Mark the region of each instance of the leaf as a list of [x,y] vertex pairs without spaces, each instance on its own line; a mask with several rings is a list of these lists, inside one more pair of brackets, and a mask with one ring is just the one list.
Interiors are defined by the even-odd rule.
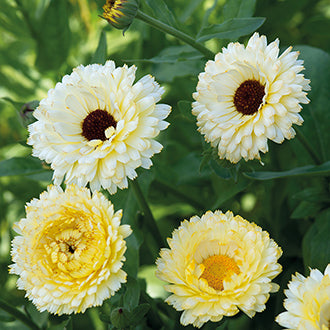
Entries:
[[311,101],[309,104],[305,105],[302,111],[302,115],[305,121],[303,125],[300,129],[303,134],[313,147],[315,151],[319,153],[323,161],[330,160],[330,132],[329,128],[330,116],[330,112],[327,111],[329,103],[330,77],[330,58],[329,54],[320,49],[307,46],[297,46],[296,48],[301,52],[299,59],[303,59],[306,70],[304,72],[305,77],[311,80],[311,91],[308,92],[308,97]]
[[103,64],[106,62],[107,56],[107,43],[105,31],[101,31],[99,42],[96,50],[92,58],[91,63],[96,63]]
[[210,16],[213,11],[214,10],[215,10],[217,6],[218,0],[214,0],[213,5],[209,8],[206,11],[203,17],[203,18],[202,22],[201,27],[196,37],[196,38],[200,36],[200,34],[204,27],[207,26],[208,22]]
[[139,282],[135,279],[131,277],[128,277],[128,280],[125,286],[126,287],[126,291],[124,295],[123,301],[124,307],[128,309],[130,311],[134,309],[138,305],[140,297],[140,291]]
[[237,183],[233,180],[224,180],[217,177],[217,180],[213,179],[212,181],[212,185],[213,185],[216,197],[216,201],[213,204],[211,208],[213,209],[217,209],[222,207],[222,204],[228,200],[233,197],[238,193],[246,189],[251,183],[252,182],[243,177],[238,178]]
[[137,61],[151,63],[175,63],[179,61],[198,60],[199,60],[204,57],[197,51],[191,48],[191,46],[183,45],[179,45],[181,46],[171,46],[164,49],[156,56],[153,57],[149,59],[144,59],[124,60],[127,62],[135,62]]
[[308,267],[317,268],[323,271],[329,262],[330,258],[330,242],[329,238],[330,228],[330,209],[327,209],[315,219],[315,223],[311,226],[305,235],[303,239],[302,247],[304,263],[307,270]]
[[189,19],[193,13],[201,4],[204,0],[192,0],[187,2],[187,5],[184,10],[182,14],[179,19],[179,20],[181,23],[185,23],[187,19]]
[[12,322],[16,320],[16,318],[10,315],[0,315],[0,322],[5,322],[3,323]]
[[143,303],[145,304],[141,304],[136,307],[131,314],[131,325],[136,325],[139,323],[140,323],[143,318],[148,312],[150,308],[150,305],[147,303]]
[[168,7],[165,1],[163,0],[146,0],[147,3],[152,10],[156,18],[173,27],[174,27],[178,28],[178,24],[175,17],[173,13]]
[[42,165],[41,161],[38,159],[31,156],[27,156],[29,157],[15,157],[10,159],[4,160],[0,162],[0,176],[4,176],[23,175],[38,173],[47,170]]
[[330,197],[328,192],[324,191],[323,187],[310,187],[312,188],[307,188],[293,195],[293,198],[296,199],[310,202],[315,203],[326,202],[330,200]]
[[69,26],[68,4],[66,0],[51,0],[48,7],[44,12],[40,20],[38,29],[39,33],[38,36],[36,65],[41,71],[52,70],[58,70],[60,66],[64,63],[69,53],[71,36],[71,32]]
[[291,215],[290,217],[294,219],[297,219],[309,217],[314,215],[318,213],[322,207],[322,205],[305,201],[302,201],[295,209]]
[[213,159],[210,162],[211,167],[214,171],[216,175],[217,175],[223,179],[230,179],[232,175],[231,174],[230,168],[226,168],[221,166],[218,162]]
[[309,176],[326,175],[330,175],[330,160],[320,165],[309,165],[295,168],[290,170],[284,171],[271,171],[243,173],[246,177],[257,180],[267,180],[281,178],[300,176]]
[[264,22],[266,18],[260,17],[254,17],[252,18],[236,18],[230,19],[220,24],[214,25],[209,26],[202,29],[197,40],[197,42],[205,41],[213,38],[224,39],[236,39],[242,36],[249,35],[261,26]]
[[223,8],[223,15],[225,20],[227,20],[233,18],[237,18],[252,17],[254,13],[255,10],[256,0],[227,0]]
[[131,319],[131,314],[126,308],[122,307],[118,307],[111,312],[111,317],[110,315],[111,322],[115,327],[121,329],[129,327]]
[[192,109],[191,102],[183,100],[180,100],[178,103],[178,107],[180,114],[182,114],[183,117],[190,121],[195,122],[195,118],[193,114],[192,113]]

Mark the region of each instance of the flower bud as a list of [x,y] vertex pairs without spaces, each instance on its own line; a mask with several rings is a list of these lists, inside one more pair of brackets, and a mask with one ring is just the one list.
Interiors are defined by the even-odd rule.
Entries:
[[137,13],[139,5],[139,0],[107,0],[105,5],[103,7],[104,12],[102,18],[106,19],[112,26],[118,29],[124,29],[124,31],[128,29]]

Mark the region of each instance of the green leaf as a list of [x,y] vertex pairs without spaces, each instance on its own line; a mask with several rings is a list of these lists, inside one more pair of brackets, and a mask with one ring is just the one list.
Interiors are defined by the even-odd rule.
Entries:
[[220,24],[214,25],[209,26],[202,29],[197,40],[197,42],[205,41],[213,38],[224,39],[236,39],[242,36],[249,35],[261,26],[264,22],[266,18],[260,17],[254,17],[252,18],[236,18],[230,19]]
[[330,116],[330,112],[327,111],[329,104],[330,76],[330,55],[322,50],[307,46],[299,46],[294,47],[300,51],[299,59],[303,59],[306,70],[304,72],[305,77],[311,80],[311,91],[308,92],[308,97],[311,101],[309,104],[305,105],[302,111],[302,115],[304,119],[304,124],[300,129],[305,137],[310,143],[316,152],[320,153],[320,157],[323,161],[330,160],[330,132],[329,128]]
[[256,0],[227,0],[223,8],[223,15],[225,20],[227,20],[233,18],[237,18],[252,17],[254,13],[255,10]]
[[188,19],[190,18],[193,13],[201,4],[204,0],[192,0],[187,2],[187,5],[183,11],[183,12],[179,18],[179,20],[182,24],[183,23]]
[[136,325],[140,323],[145,315],[147,314],[150,308],[150,306],[148,303],[144,303],[137,306],[133,311],[131,315],[131,325]]
[[322,186],[318,187],[315,187],[307,188],[293,195],[293,198],[296,199],[306,201],[313,203],[320,203],[329,201],[330,199],[329,193],[325,191],[324,190]]
[[215,192],[216,197],[216,201],[213,204],[211,208],[213,209],[217,209],[222,207],[222,204],[240,192],[245,190],[251,183],[252,182],[243,177],[239,177],[236,183],[234,180],[224,180],[217,177],[211,181]]
[[127,62],[135,62],[140,61],[138,62],[157,63],[175,63],[179,61],[181,61],[200,60],[203,56],[197,51],[193,50],[190,46],[185,45],[182,45],[178,46],[171,46],[164,49],[156,56],[153,57],[149,59],[144,59],[124,60]]
[[16,318],[10,315],[0,315],[0,322],[2,322],[7,323],[12,322],[16,320]]
[[178,103],[178,108],[180,113],[181,113],[183,117],[190,121],[195,122],[195,118],[193,114],[192,113],[192,108],[191,103],[190,101],[180,100]]
[[41,161],[37,158],[31,157],[33,156],[29,156],[27,157],[15,157],[10,159],[4,160],[0,162],[0,176],[4,176],[23,175],[38,173],[47,170],[42,165]]
[[140,297],[140,291],[139,282],[135,279],[131,277],[128,277],[128,280],[125,286],[126,287],[126,291],[124,295],[123,301],[124,307],[128,309],[130,311],[134,309],[138,305]]
[[223,179],[230,179],[232,175],[231,174],[230,168],[226,168],[222,166],[216,161],[213,158],[210,162],[211,167],[214,171],[216,175],[217,175]]
[[174,27],[178,28],[178,24],[175,17],[173,13],[169,8],[164,0],[146,0],[146,2],[152,10],[156,18],[173,27]]
[[323,271],[329,262],[330,258],[330,242],[329,238],[330,228],[330,209],[327,209],[315,219],[315,223],[311,226],[305,235],[303,239],[302,249],[304,262],[306,269],[309,267],[313,268],[317,268],[321,271]]
[[295,209],[291,215],[290,217],[294,219],[306,218],[307,217],[313,216],[319,212],[322,207],[322,205],[321,204],[313,203],[305,201],[302,201]]
[[99,42],[96,50],[92,58],[91,63],[95,63],[104,64],[107,58],[107,43],[105,31],[101,31]]
[[330,175],[330,160],[320,165],[310,165],[299,167],[286,171],[271,171],[257,172],[243,173],[246,177],[257,180],[267,180],[281,178],[300,176],[309,176],[326,175]]
[[200,34],[204,27],[208,25],[208,21],[210,16],[213,11],[217,8],[218,0],[214,0],[213,5],[209,8],[206,11],[203,17],[203,18],[202,22],[201,27],[196,37],[196,38],[199,37]]
[[68,3],[66,0],[51,0],[49,5],[43,14],[39,22],[38,35],[36,66],[42,71],[51,70],[58,70],[60,66],[64,63],[69,53],[71,36],[71,32],[69,26]]
[[110,315],[111,321],[111,322],[115,327],[120,329],[127,328],[130,324],[131,318],[131,314],[126,308],[122,307],[118,307],[111,312],[111,317]]

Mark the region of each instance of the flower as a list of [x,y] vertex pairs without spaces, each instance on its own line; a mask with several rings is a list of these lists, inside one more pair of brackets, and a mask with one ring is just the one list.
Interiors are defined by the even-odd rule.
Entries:
[[267,139],[280,143],[295,136],[292,124],[302,125],[303,119],[299,113],[301,109],[300,103],[308,103],[309,101],[304,91],[310,90],[309,80],[305,79],[303,74],[297,74],[304,69],[302,60],[297,60],[299,52],[292,52],[292,47],[287,48],[279,57],[279,43],[278,39],[268,45],[266,37],[255,33],[250,39],[246,47],[239,43],[231,43],[215,56],[215,60],[206,62],[205,72],[200,73],[197,90],[193,95],[194,100],[192,112],[197,118],[198,129],[205,138],[213,147],[217,147],[220,160],[225,158],[235,164],[242,158],[249,160],[256,158],[260,160],[259,150],[266,154],[268,150]]
[[283,291],[287,297],[284,301],[284,306],[287,311],[279,314],[276,318],[276,322],[287,329],[298,330],[326,330],[330,329],[330,264],[328,264],[323,275],[318,269],[310,269],[310,275],[306,278],[297,272],[292,278],[288,285],[288,289]]
[[86,186],[88,182],[92,191],[98,190],[102,187],[111,193],[115,193],[118,187],[122,189],[128,186],[127,178],[134,179],[137,175],[135,169],[140,166],[148,169],[152,164],[150,158],[161,151],[162,145],[153,139],[169,125],[164,120],[169,114],[171,107],[164,104],[156,104],[160,99],[164,91],[149,74],[134,84],[136,66],[115,68],[114,61],[107,61],[105,65],[96,64],[76,67],[70,75],[64,76],[61,83],[57,83],[54,89],[51,89],[34,112],[37,121],[28,126],[30,135],[27,143],[33,146],[33,155],[49,163],[54,171],[53,178],[56,185],[60,184],[66,175],[65,183]]
[[197,327],[201,327],[207,321],[219,322],[224,316],[232,316],[238,313],[240,309],[250,317],[264,310],[270,292],[276,292],[280,286],[270,281],[281,272],[281,265],[276,262],[282,253],[281,248],[270,238],[268,233],[255,224],[249,222],[238,215],[234,216],[232,212],[208,211],[200,218],[194,215],[189,221],[184,220],[178,229],[174,230],[172,239],[168,239],[169,249],[165,248],[161,250],[160,255],[156,262],[157,266],[156,274],[158,278],[170,284],[164,287],[167,291],[172,293],[165,301],[179,311],[183,311],[180,321],[184,325],[192,324]]
[[104,12],[102,18],[106,19],[112,26],[118,29],[122,29],[126,30],[130,26],[138,11],[139,3],[137,0],[106,0],[106,4],[103,7]]
[[95,192],[92,196],[88,188],[79,188],[75,185],[70,185],[63,191],[59,186],[49,186],[47,190],[40,195],[40,199],[33,199],[26,207],[26,218],[21,219],[13,228],[19,235],[12,240],[12,258],[14,263],[10,267],[10,273],[19,275],[17,282],[18,289],[26,291],[26,295],[41,312],[46,310],[56,315],[84,312],[88,307],[101,305],[103,301],[113,295],[126,280],[126,273],[121,269],[125,258],[126,244],[124,239],[132,233],[128,225],[120,225],[122,214],[121,210],[114,213],[114,206],[101,193]]

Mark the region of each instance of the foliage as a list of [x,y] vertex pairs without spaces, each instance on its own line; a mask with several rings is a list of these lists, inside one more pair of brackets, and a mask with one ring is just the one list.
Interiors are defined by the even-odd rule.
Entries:
[[[202,71],[207,59],[204,54],[168,35],[136,19],[124,35],[101,19],[103,0],[1,0],[0,5],[0,111],[1,116],[0,129],[0,281],[2,289],[1,300],[18,309],[36,328],[63,329],[108,329],[119,328],[142,329],[180,329],[179,313],[162,302],[166,295],[161,283],[154,278],[154,263],[159,251],[159,244],[145,226],[139,204],[131,187],[109,197],[117,209],[124,209],[123,222],[131,225],[133,233],[127,240],[128,246],[124,268],[129,276],[127,284],[101,307],[90,309],[85,314],[61,317],[39,312],[15,287],[16,278],[7,271],[10,261],[10,242],[13,237],[12,224],[24,216],[24,204],[40,194],[51,181],[52,174],[48,165],[31,156],[31,148],[26,145],[27,125],[32,119],[31,112],[57,81],[79,64],[104,63],[106,59],[113,59],[119,66],[124,63],[138,65],[138,78],[150,72],[167,89],[164,102],[174,107],[168,120],[172,125],[159,137],[165,149],[152,159],[154,164],[150,170],[139,170],[137,179],[155,217],[163,239],[169,236],[182,220],[209,210],[230,210],[261,226],[284,249],[280,262],[284,270],[275,281],[281,285],[280,292],[271,296],[265,311],[250,319],[242,313],[219,324],[208,323],[202,329],[279,329],[273,318],[283,310],[283,291],[293,272],[307,273],[308,267],[318,267],[322,272],[330,260],[330,212],[329,176],[330,172],[329,93],[330,88],[329,25],[330,6],[323,0],[229,0],[225,1],[141,0],[140,7],[144,12],[202,42],[212,51],[217,52],[230,41],[244,41],[256,30],[267,35],[269,41],[279,37],[283,49],[292,44],[300,52],[306,69],[303,74],[311,80],[310,104],[304,106],[302,113],[305,122],[299,130],[300,138],[278,145],[270,143],[270,151],[262,157],[264,167],[258,161],[241,162],[235,165],[217,159],[196,129],[195,119],[191,113],[192,92],[196,89],[198,74]],[[0,304],[0,329],[24,329],[28,326],[14,317],[8,308]]]

